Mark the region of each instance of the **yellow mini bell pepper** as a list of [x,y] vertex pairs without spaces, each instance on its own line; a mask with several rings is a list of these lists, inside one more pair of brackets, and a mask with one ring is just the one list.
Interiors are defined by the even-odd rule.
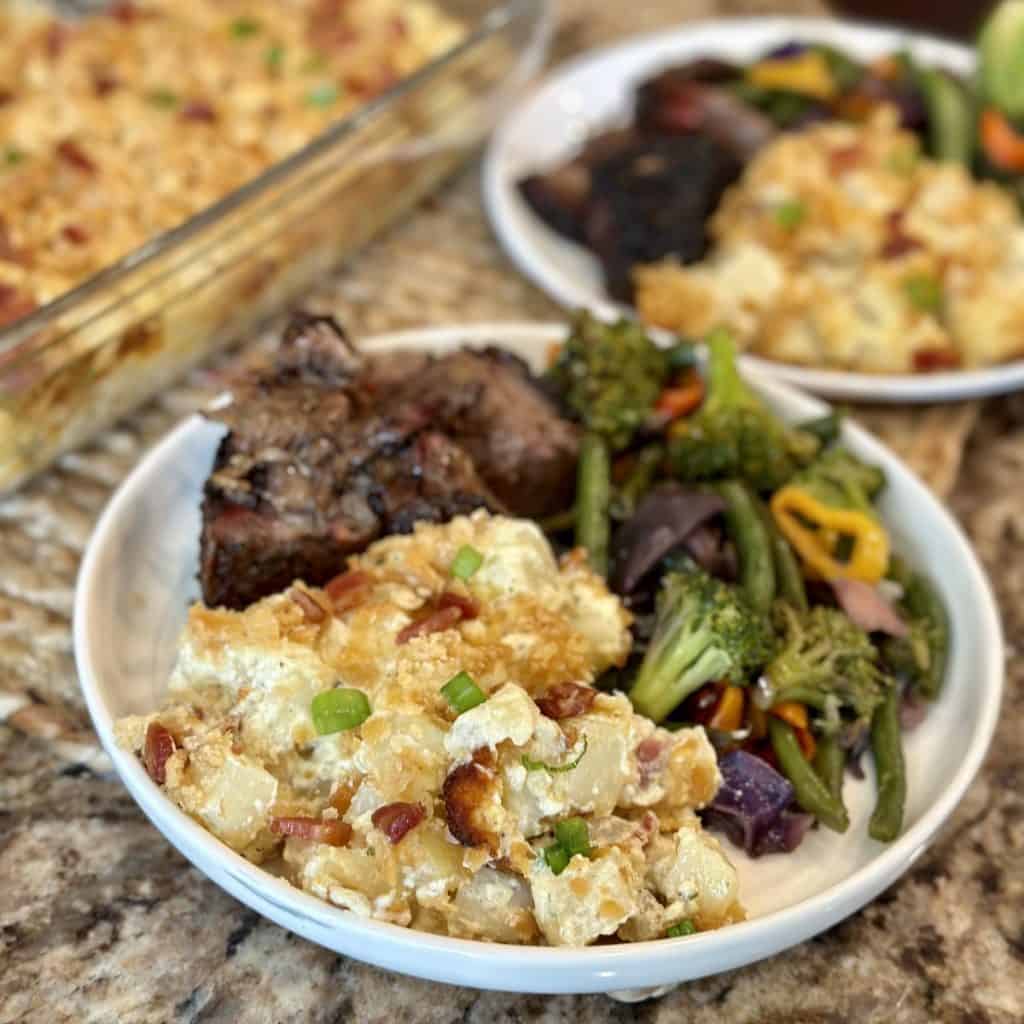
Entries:
[[[770,507],[779,529],[797,552],[807,568],[825,580],[847,578],[874,584],[884,576],[889,563],[889,538],[883,526],[868,513],[854,509],[838,507],[824,503],[799,486],[791,484],[781,489],[772,497]],[[835,556],[835,551],[841,536],[852,537],[853,547],[848,560],[840,562]]]
[[834,99],[837,94],[837,86],[826,59],[821,53],[810,50],[797,56],[762,60],[752,65],[747,72],[747,80],[753,85],[765,90],[781,90],[828,101]]

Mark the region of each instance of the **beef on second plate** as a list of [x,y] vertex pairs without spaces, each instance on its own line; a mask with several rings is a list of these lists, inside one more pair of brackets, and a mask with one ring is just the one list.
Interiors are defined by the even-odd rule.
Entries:
[[236,387],[232,401],[212,414],[230,429],[219,447],[203,496],[200,571],[204,602],[239,609],[300,579],[317,586],[344,569],[345,559],[384,534],[409,532],[416,521],[442,522],[478,507],[524,515],[545,514],[570,500],[577,445],[576,428],[560,418],[518,359],[491,351],[430,357],[414,352],[362,357],[331,318],[299,316],[289,325],[273,365]]

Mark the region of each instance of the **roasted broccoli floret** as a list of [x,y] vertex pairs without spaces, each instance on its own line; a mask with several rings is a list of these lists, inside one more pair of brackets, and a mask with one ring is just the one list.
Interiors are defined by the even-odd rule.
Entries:
[[696,568],[684,573],[670,573],[665,576],[657,601],[654,634],[629,695],[637,710],[658,723],[689,695],[708,682],[728,678],[734,685],[744,682],[751,673],[769,660],[773,649],[773,634],[768,617],[755,611],[738,590]]
[[648,422],[653,407],[670,373],[671,367],[669,351],[658,348],[636,322],[624,319],[612,324],[602,322],[586,312],[581,312],[547,377],[571,414],[580,420],[589,432],[598,434],[614,453],[627,448],[638,430]]
[[879,654],[867,633],[850,620],[841,610],[825,606],[817,606],[807,612],[800,612],[780,601],[775,608],[776,625],[783,638],[783,644],[764,672],[770,686],[774,702],[797,702],[816,709],[823,715],[822,723],[825,729],[839,727],[839,711],[847,710],[857,719],[868,721],[894,682],[878,664]]
[[849,508],[874,514],[874,502],[885,486],[886,480],[883,472],[879,467],[862,462],[843,447],[834,446],[827,449],[808,466],[795,476],[791,482],[810,494],[822,503],[837,508]]
[[761,492],[775,491],[818,454],[821,442],[812,434],[787,425],[774,415],[743,381],[737,369],[735,349],[731,336],[725,329],[717,329],[707,338],[708,358],[706,373],[707,398],[697,412],[674,427],[670,448],[671,465],[676,476],[683,480],[700,481],[729,477],[739,477]]

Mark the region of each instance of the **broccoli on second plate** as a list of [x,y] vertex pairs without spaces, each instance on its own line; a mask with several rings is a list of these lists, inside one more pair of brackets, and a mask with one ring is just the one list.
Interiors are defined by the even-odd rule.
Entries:
[[812,434],[787,425],[774,415],[743,380],[738,371],[734,343],[727,329],[718,328],[707,337],[708,362],[705,376],[708,396],[698,411],[674,427],[669,450],[674,474],[682,480],[701,481],[729,477],[741,478],[760,492],[775,491],[818,454],[821,442]]
[[678,705],[707,682],[728,678],[734,685],[744,682],[751,673],[769,660],[773,649],[773,635],[768,617],[754,610],[737,590],[698,569],[682,573],[670,573],[665,577],[657,601],[655,627],[651,642],[629,694],[636,710],[659,723]]
[[599,435],[613,453],[627,449],[637,431],[648,422],[653,407],[671,371],[670,353],[656,346],[639,324],[626,318],[614,323],[605,323],[582,311],[576,319],[569,337],[547,375],[571,413],[580,420],[589,432]]
[[778,602],[775,611],[776,620],[784,639],[781,647],[764,672],[770,685],[774,703],[797,702],[813,708],[822,714],[824,727],[839,726],[839,710],[848,710],[858,719],[868,722],[894,682],[878,664],[878,652],[867,633],[850,620],[840,609],[817,605],[808,612],[800,612],[789,605]]

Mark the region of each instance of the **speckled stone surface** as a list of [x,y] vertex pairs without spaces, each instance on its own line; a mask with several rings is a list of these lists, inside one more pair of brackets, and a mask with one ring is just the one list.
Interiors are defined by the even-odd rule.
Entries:
[[[867,908],[826,934],[763,963],[682,987],[660,1000],[629,1008],[602,997],[538,997],[483,993],[414,981],[335,956],[264,921],[205,880],[150,827],[109,769],[88,724],[72,665],[69,617],[75,572],[92,525],[112,489],[165,430],[222,384],[231,364],[223,362],[191,379],[0,505],[0,1022],[238,1022],[401,1022],[405,1024],[542,1024],[625,1021],[743,1024],[854,1022],[1001,1024],[1024,1021],[1024,670],[1016,659],[1024,640],[1024,398],[995,400],[979,408],[861,413],[909,458],[947,499],[969,532],[997,586],[1009,643],[1008,687],[1000,728],[984,770],[948,826],[908,875]],[[481,217],[475,172],[470,170],[318,291],[309,303],[338,312],[357,333],[457,320],[553,318],[558,311],[517,277],[498,252]],[[814,2],[771,5],[731,0],[686,0],[653,4],[592,4],[564,3],[557,54],[689,17],[768,10],[818,11]]]

